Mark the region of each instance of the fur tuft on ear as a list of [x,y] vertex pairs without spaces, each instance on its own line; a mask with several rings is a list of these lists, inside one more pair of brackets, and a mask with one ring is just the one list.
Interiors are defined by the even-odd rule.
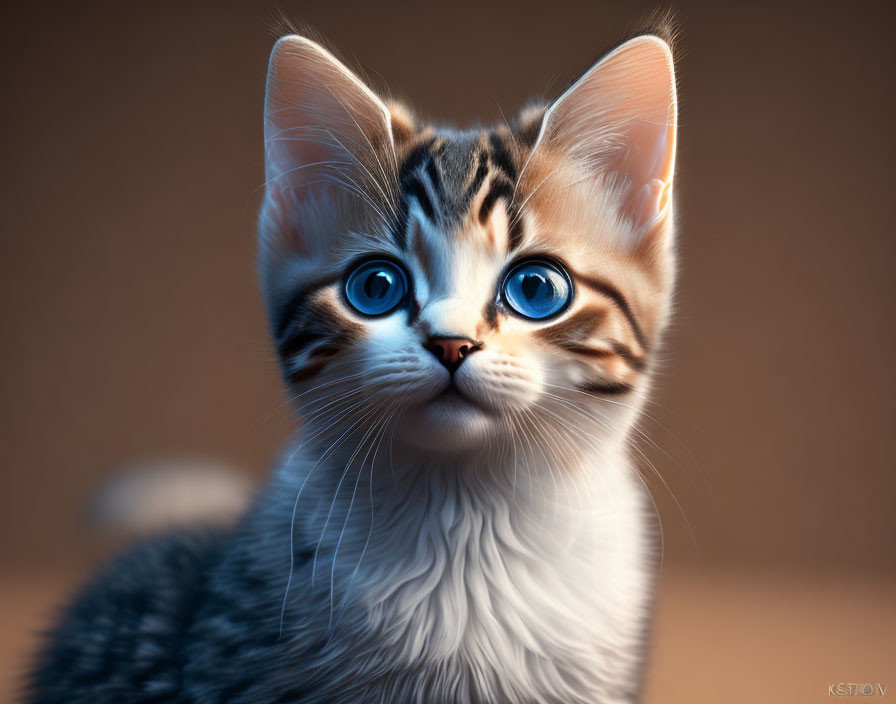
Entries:
[[418,121],[412,111],[404,104],[394,100],[388,100],[387,107],[391,116],[391,127],[394,143],[396,147],[402,146],[411,140],[419,131]]
[[588,177],[602,180],[608,186],[619,190],[621,214],[640,231],[656,230],[669,220],[677,133],[677,99],[672,53],[668,44],[656,36],[644,35],[628,41],[604,57],[552,104],[545,113],[532,156],[543,149],[571,160]]

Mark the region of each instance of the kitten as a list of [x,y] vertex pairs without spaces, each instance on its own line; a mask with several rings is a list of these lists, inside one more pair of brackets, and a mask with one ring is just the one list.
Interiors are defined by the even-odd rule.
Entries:
[[300,36],[279,40],[271,57],[265,110],[266,190],[260,217],[260,278],[288,392],[305,425],[269,484],[234,530],[198,535],[177,535],[149,542],[121,558],[84,591],[56,630],[32,680],[33,702],[558,702],[634,702],[639,696],[657,559],[648,498],[628,455],[627,442],[644,400],[674,281],[672,183],[676,138],[676,92],[670,48],[655,35],[634,38],[607,55],[548,107],[527,109],[514,124],[462,132],[422,125],[404,108],[384,102],[324,48]]

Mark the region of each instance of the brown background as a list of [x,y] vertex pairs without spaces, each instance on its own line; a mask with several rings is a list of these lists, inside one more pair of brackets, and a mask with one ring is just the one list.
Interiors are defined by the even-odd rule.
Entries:
[[[663,659],[665,652],[684,652],[700,631],[700,607],[691,616],[681,600],[740,612],[744,626],[727,623],[731,644],[749,642],[750,603],[769,620],[778,608],[784,619],[807,600],[801,584],[820,589],[831,599],[790,630],[794,648],[844,636],[822,630],[828,618],[872,624],[888,652],[871,645],[864,662],[895,662],[892,575],[896,574],[896,433],[893,210],[896,104],[892,3],[728,3],[694,0],[675,6],[683,30],[678,47],[681,111],[678,199],[682,272],[678,311],[647,429],[660,449],[645,448],[662,480],[650,478],[666,533],[666,570],[678,576],[663,583],[660,624],[684,625],[660,644],[657,666],[669,682],[706,676],[706,657],[723,657],[716,648],[690,650],[697,673]],[[254,275],[253,223],[262,179],[261,110],[266,62],[277,5],[206,3],[20,5],[4,10],[0,68],[3,113],[0,125],[0,299],[3,343],[0,349],[0,566],[9,584],[29,584],[27,574],[56,574],[97,558],[81,520],[86,499],[98,481],[132,461],[164,452],[219,457],[260,480],[293,423],[284,411]],[[550,94],[656,6],[648,2],[410,5],[332,1],[278,3],[285,15],[319,30],[380,89],[387,85],[430,117],[464,124],[501,119],[533,96]],[[852,674],[833,650],[830,669],[811,682],[813,694]],[[41,604],[57,601],[73,578],[46,581]],[[875,642],[870,631],[854,631],[856,644]],[[759,574],[770,592],[743,586]],[[710,668],[724,685],[725,664]],[[724,648],[730,659],[750,656]]]

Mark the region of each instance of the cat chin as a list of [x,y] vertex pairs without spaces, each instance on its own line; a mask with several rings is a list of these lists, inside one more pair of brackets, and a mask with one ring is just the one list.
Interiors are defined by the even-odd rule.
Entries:
[[433,451],[451,451],[467,449],[485,441],[494,427],[494,418],[485,410],[454,392],[442,394],[422,405],[408,411],[403,417],[398,430],[402,440],[409,445]]

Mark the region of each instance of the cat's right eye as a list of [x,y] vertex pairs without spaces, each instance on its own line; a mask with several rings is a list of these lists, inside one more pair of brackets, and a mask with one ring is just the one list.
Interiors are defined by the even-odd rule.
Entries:
[[407,275],[400,266],[390,260],[368,260],[356,267],[347,277],[345,285],[345,296],[350,305],[358,312],[366,316],[376,317],[392,313],[405,299],[409,288]]

